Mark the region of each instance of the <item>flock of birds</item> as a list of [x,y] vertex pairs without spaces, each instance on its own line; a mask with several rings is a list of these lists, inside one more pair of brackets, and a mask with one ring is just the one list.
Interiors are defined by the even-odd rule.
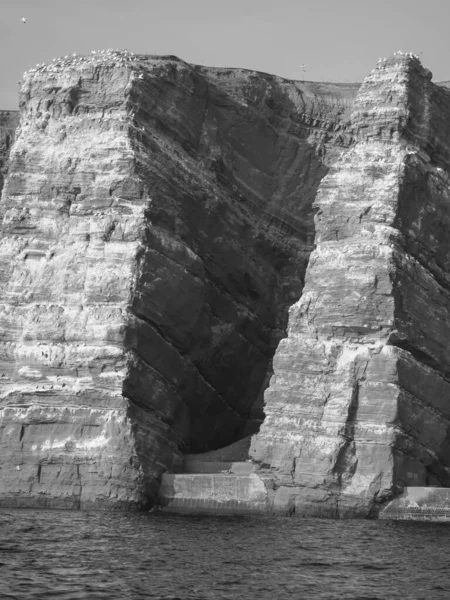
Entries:
[[[127,50],[111,49],[107,50],[92,50],[90,55],[80,55],[75,52],[71,55],[67,55],[63,57],[55,58],[49,63],[39,63],[33,68],[29,69],[26,73],[34,73],[40,71],[51,72],[59,72],[68,67],[76,67],[84,65],[110,64],[119,65],[132,64],[140,61],[134,53]],[[138,75],[139,80],[144,78],[143,72]]]
[[[35,68],[29,69],[29,72],[35,72],[40,70],[53,71],[58,71],[67,66],[73,66],[85,63],[99,63],[111,60],[120,63],[133,62],[137,60],[134,54],[128,50],[108,49],[109,50],[91,51],[91,56],[88,57],[74,53],[71,56],[67,55],[58,59],[54,58],[50,64],[46,65],[45,63],[37,64]],[[419,57],[422,52],[418,54],[412,53],[405,53],[401,51],[396,51],[393,56],[403,56],[419,60]],[[387,58],[378,58],[378,67],[387,61]],[[306,73],[306,64],[302,64],[299,68]],[[27,22],[26,18],[22,15],[21,20],[24,25]],[[141,72],[137,77],[143,80],[144,76]]]
[[[398,51],[393,54],[394,57],[399,57],[412,58],[420,61],[420,56],[422,53],[417,54],[410,52],[404,53],[406,52]],[[372,74],[386,69],[386,64],[388,59],[385,57],[383,58],[379,58],[377,62],[377,67],[371,70]],[[369,79],[367,76],[364,80],[365,81]]]
[[[414,59],[420,60],[419,56],[424,53],[422,52],[421,52],[418,54],[417,54],[410,52],[405,53],[401,51],[398,51],[394,53],[394,56],[403,56],[411,58],[416,58]],[[379,59],[386,61],[386,58],[382,59]]]
[[[80,55],[75,52],[71,55],[67,55],[59,58],[53,58],[51,63],[38,63],[35,67],[28,70],[27,73],[33,73],[38,71],[59,72],[63,67],[81,65],[86,63],[93,64],[98,64],[108,62],[112,62],[116,64],[124,64],[137,61],[138,59],[133,52],[127,50],[111,49],[105,50],[92,50],[90,56]],[[27,21],[26,17],[22,16],[21,20],[24,25]],[[144,78],[143,72],[138,75],[139,80]]]
[[[67,62],[71,59],[78,58],[78,61],[70,60],[71,65],[84,63],[89,61],[86,57],[74,53],[71,57],[67,55],[63,58],[52,60],[53,65],[49,65],[46,67],[45,63],[37,64],[35,68],[29,69],[28,72],[35,72],[44,68],[49,71],[58,70],[62,67],[67,66]],[[134,54],[124,50],[124,51],[108,49],[109,50],[95,51],[91,51],[91,59],[89,62],[93,63],[92,58],[101,59],[96,62],[101,62],[108,58],[111,59],[116,59],[137,60]],[[299,66],[301,70],[306,71],[306,63]],[[27,21],[26,17],[22,16],[21,20],[24,25]],[[141,73],[138,77],[139,79],[143,79],[143,74]],[[51,68],[52,66],[58,69]]]

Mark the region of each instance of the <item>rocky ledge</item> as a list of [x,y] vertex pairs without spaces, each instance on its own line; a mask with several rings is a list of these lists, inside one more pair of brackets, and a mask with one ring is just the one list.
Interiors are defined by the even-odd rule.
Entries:
[[361,86],[297,82],[242,69],[214,69],[190,65],[174,57],[136,56],[129,52],[104,51],[54,61],[25,73],[21,86],[20,123],[11,153],[0,208],[2,231],[0,246],[0,505],[98,508],[147,507],[156,499],[162,473],[180,471],[184,456],[223,448],[253,433],[250,451],[255,475],[265,484],[268,510],[306,515],[375,516],[381,506],[406,486],[450,485],[448,331],[449,314],[448,230],[450,91],[431,82],[431,75],[413,55],[398,54],[379,64]]

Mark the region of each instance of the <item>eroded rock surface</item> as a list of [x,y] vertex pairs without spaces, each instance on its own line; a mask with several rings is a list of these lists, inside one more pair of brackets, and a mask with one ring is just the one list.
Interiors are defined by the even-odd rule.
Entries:
[[11,153],[1,203],[0,284],[0,505],[69,507],[137,507],[149,505],[156,496],[162,472],[180,470],[183,454],[198,454],[227,446],[262,428],[252,439],[250,454],[265,485],[271,510],[307,515],[346,516],[376,515],[381,505],[407,486],[450,486],[449,246],[450,90],[435,85],[416,57],[398,54],[377,66],[361,87],[294,82],[252,71],[195,67],[173,57],[150,57],[110,51],[58,61],[28,72],[22,81],[20,126]]
[[316,197],[316,248],[311,255],[302,297],[290,310],[287,337],[280,343],[274,358],[274,375],[265,396],[266,417],[259,434],[252,439],[251,455],[260,465],[259,473],[269,486],[273,509],[305,515],[375,515],[382,503],[407,486],[450,485],[449,291],[449,166],[450,92],[431,83],[431,73],[423,68],[416,57],[397,54],[387,61],[382,61],[361,86],[351,116],[355,144],[338,159],[320,185]]
[[0,505],[67,507],[143,507],[154,499],[162,472],[174,470],[184,452],[198,453],[224,446],[256,430],[263,417],[262,394],[271,373],[271,358],[285,331],[288,307],[301,296],[308,259],[314,244],[313,201],[320,182],[340,152],[353,144],[349,124],[350,105],[358,87],[294,82],[250,71],[199,68],[172,57],[149,57],[109,51],[85,57],[74,56],[27,72],[21,86],[21,118],[0,205],[2,228],[0,244]]
[[19,115],[18,111],[4,111],[0,110],[0,196],[3,187],[4,181],[7,171],[9,154],[13,141],[14,141],[15,131],[18,125],[19,119]]

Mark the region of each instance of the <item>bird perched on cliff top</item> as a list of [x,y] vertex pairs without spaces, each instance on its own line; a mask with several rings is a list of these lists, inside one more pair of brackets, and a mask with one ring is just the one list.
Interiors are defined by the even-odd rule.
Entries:
[[25,24],[26,23],[26,19],[23,15],[21,18],[22,23]]

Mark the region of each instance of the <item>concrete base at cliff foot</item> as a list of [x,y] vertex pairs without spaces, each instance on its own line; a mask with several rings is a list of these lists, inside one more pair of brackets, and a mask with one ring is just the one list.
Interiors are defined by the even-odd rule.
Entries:
[[389,520],[408,520],[427,521],[450,522],[450,488],[432,487],[406,487],[402,494],[390,502],[380,513],[379,518]]
[[163,474],[159,497],[159,501],[164,510],[169,512],[196,513],[203,512],[215,514],[263,514],[267,512],[267,493],[263,481],[254,473],[243,475],[231,473],[193,473],[171,474]]

